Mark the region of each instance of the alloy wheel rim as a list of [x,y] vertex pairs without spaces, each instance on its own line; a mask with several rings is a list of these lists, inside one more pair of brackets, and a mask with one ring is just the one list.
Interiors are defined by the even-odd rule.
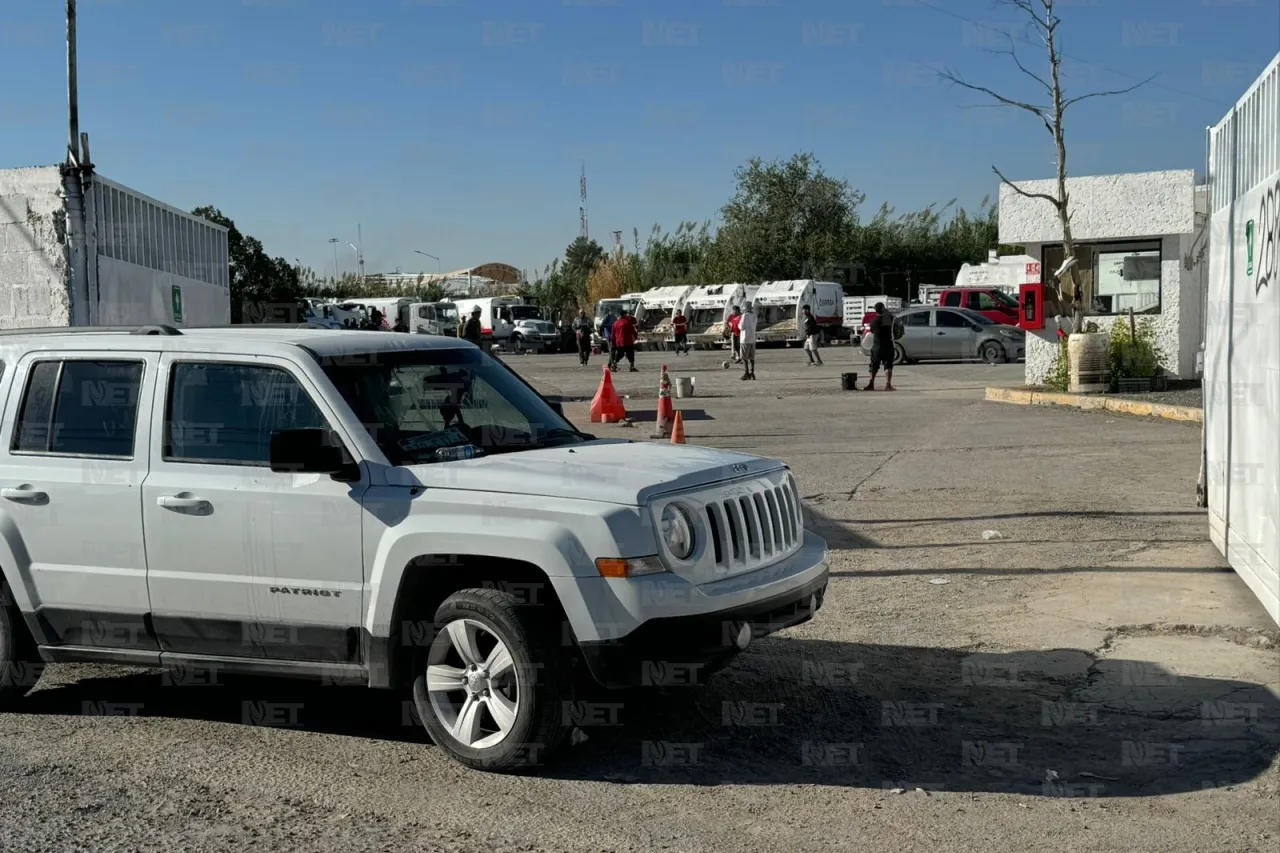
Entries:
[[436,635],[429,650],[426,672],[427,695],[433,713],[452,739],[471,749],[485,749],[495,747],[508,737],[514,727],[520,707],[521,691],[520,677],[506,642],[493,630],[477,620],[461,618],[447,622]]

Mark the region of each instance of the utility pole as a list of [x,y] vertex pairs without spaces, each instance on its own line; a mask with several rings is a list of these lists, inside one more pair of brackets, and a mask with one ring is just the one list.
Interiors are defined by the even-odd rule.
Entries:
[[67,0],[66,7],[68,86],[69,132],[67,162],[77,166],[81,164],[78,106],[77,43],[76,25],[77,17],[76,0]]
[[365,271],[363,251],[362,232],[362,225],[358,224],[358,246],[357,250],[359,273],[362,286],[365,281]]
[[588,221],[587,214],[587,181],[585,173],[585,161],[583,161],[580,182],[580,196],[581,200],[580,213],[580,236],[584,241],[589,239]]
[[329,238],[328,242],[332,245],[333,249],[335,276],[334,276],[335,286],[340,278],[338,262],[338,243],[340,242],[339,238]]

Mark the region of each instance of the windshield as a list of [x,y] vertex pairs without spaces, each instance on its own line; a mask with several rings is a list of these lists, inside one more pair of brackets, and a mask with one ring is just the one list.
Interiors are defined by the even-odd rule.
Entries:
[[487,455],[583,442],[586,438],[552,410],[537,393],[500,362],[470,347],[453,349],[433,349],[340,356],[321,363],[326,374],[394,466],[434,461],[436,449],[470,444]]
[[436,306],[438,316],[443,320],[452,322],[456,324],[459,319],[459,313],[455,304],[440,304]]
[[1001,290],[993,290],[990,294],[996,301],[1007,307],[1017,309],[1019,306],[1017,300]]
[[519,306],[511,306],[510,309],[511,316],[514,321],[527,320],[545,320],[539,307],[533,306],[521,305]]

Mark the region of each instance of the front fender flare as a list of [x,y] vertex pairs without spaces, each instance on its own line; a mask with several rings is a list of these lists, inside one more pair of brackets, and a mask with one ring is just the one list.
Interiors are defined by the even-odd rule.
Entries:
[[409,519],[387,531],[377,547],[370,576],[365,628],[373,637],[391,637],[396,600],[406,568],[413,559],[425,555],[462,555],[518,560],[537,566],[550,578],[574,577],[593,565],[579,538],[566,526],[549,521],[537,520],[521,521],[504,519],[500,530],[488,525],[478,525],[475,514],[434,514],[429,518]]

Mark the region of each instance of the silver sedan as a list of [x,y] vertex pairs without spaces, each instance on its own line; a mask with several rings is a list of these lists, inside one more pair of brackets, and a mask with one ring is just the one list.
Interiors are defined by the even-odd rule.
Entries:
[[[965,309],[917,306],[895,314],[895,326],[901,324],[901,334],[896,336],[894,347],[894,364],[928,360],[981,360],[988,363],[1000,363],[1025,358],[1025,332],[1017,327],[998,323],[976,312]],[[865,335],[861,343],[862,350],[867,354],[871,352],[872,336]]]

